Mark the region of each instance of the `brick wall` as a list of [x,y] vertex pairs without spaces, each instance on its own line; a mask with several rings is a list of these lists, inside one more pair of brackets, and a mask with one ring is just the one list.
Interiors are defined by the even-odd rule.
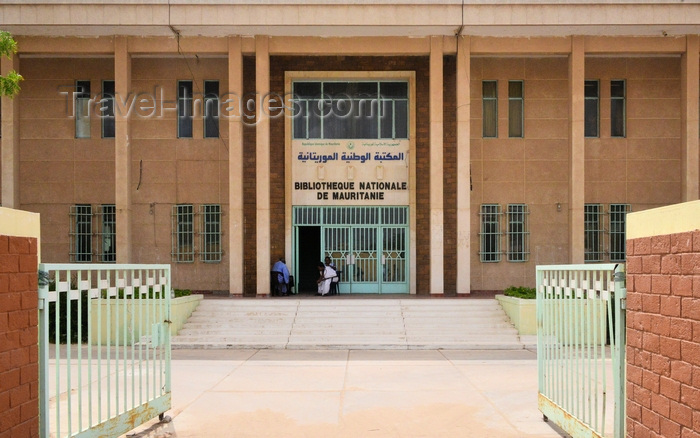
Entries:
[[33,238],[0,236],[0,434],[0,438],[17,438],[38,436],[38,347],[37,240]]
[[690,232],[634,239],[627,242],[627,288],[628,292],[627,311],[627,434],[634,437],[668,437],[700,438],[700,328],[700,230]]

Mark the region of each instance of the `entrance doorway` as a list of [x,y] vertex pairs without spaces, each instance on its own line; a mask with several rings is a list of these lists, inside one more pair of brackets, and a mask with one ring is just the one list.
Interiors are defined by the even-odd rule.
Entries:
[[298,238],[298,242],[295,261],[292,266],[296,272],[297,291],[300,293],[317,293],[317,285],[316,281],[319,277],[319,272],[316,267],[321,260],[321,226],[301,226],[297,228]]
[[316,264],[327,257],[331,259],[339,273],[339,292],[344,294],[393,293],[409,293],[408,274],[409,224],[407,207],[294,207],[294,238],[293,246],[294,264],[300,292],[315,290],[317,277]]

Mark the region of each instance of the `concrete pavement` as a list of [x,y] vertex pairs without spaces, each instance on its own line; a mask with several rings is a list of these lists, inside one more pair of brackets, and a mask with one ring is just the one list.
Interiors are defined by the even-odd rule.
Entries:
[[174,350],[172,365],[173,409],[166,414],[173,418],[170,423],[149,422],[127,435],[133,437],[290,437],[499,437],[561,437],[566,435],[550,423],[544,423],[537,407],[537,364],[535,352],[527,350],[371,350]]

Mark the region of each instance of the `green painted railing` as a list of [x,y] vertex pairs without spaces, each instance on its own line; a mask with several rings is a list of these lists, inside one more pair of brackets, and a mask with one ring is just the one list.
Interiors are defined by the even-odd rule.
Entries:
[[539,407],[546,419],[551,420],[574,437],[624,437],[625,417],[625,318],[624,307],[626,295],[624,284],[624,265],[606,264],[537,266],[537,300],[539,393],[538,398]]
[[[171,407],[170,344],[170,302],[171,296],[170,265],[40,264],[39,270],[40,437],[92,437],[119,436],[158,416],[163,420],[164,414]],[[101,333],[105,321],[123,321],[115,341]],[[110,302],[110,306],[91,306],[95,303]]]

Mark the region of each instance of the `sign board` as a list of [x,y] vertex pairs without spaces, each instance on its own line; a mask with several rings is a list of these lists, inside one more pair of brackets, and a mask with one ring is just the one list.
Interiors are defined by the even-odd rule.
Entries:
[[409,205],[409,139],[378,139],[374,140],[358,139],[341,140],[333,139],[294,139],[292,143],[292,205]]

